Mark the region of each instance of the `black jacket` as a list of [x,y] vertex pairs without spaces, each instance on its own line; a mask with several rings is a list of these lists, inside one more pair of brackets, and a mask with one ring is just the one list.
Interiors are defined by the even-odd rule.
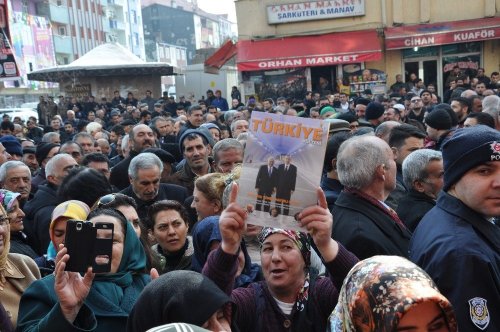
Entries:
[[[416,229],[410,243],[410,259],[426,271],[436,284],[442,294],[448,298],[452,304],[455,311],[460,331],[500,331],[500,227],[489,221],[465,205],[461,201],[447,193],[441,192],[435,206],[423,218]],[[479,309],[484,313],[484,317],[478,316]],[[473,318],[481,318],[474,323]],[[485,326],[488,318],[490,323]]]
[[134,192],[131,185],[126,188],[119,193],[121,193],[131,197],[136,201],[138,207],[137,212],[142,221],[147,217],[147,215],[149,206],[158,201],[163,200],[175,200],[184,206],[184,203],[188,197],[188,193],[186,189],[180,186],[172,184],[167,184],[161,183],[160,185],[158,194],[155,199],[148,201],[144,201],[138,198]]
[[128,174],[128,170],[131,160],[139,154],[133,151],[131,151],[128,157],[124,159],[111,169],[110,178],[110,183],[114,186],[121,190],[126,189],[130,184]]
[[29,243],[39,256],[46,253],[50,241],[49,228],[51,220],[51,216],[54,209],[60,202],[57,196],[57,187],[52,184],[48,183],[47,184],[39,186],[37,191],[32,200],[28,201],[24,207],[24,211],[26,215],[24,223],[25,228],[24,232],[28,235]]
[[402,197],[399,203],[398,207],[396,211],[400,218],[408,228],[409,230],[413,232],[421,220],[427,212],[435,206],[435,200],[425,194],[418,192],[414,190],[410,190],[406,195]]
[[350,193],[343,191],[336,201],[332,212],[333,216],[333,227],[332,238],[343,244],[347,249],[353,253],[361,260],[377,255],[396,255],[404,257],[408,257],[408,247],[411,235],[409,231],[401,227],[388,215],[383,212],[377,207],[369,202]]
[[10,248],[9,253],[16,253],[25,255],[30,257],[33,259],[39,257],[33,249],[28,243],[27,239],[27,235],[20,231],[21,232],[11,233],[10,236]]
[[335,201],[336,201],[344,187],[339,181],[335,179],[329,178],[325,176],[325,177],[322,178],[321,183],[320,185],[325,194],[325,195],[327,202],[329,210],[333,209]]

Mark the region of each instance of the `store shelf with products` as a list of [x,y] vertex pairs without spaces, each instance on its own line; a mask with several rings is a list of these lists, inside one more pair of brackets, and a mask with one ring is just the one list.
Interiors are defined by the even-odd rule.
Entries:
[[351,93],[356,92],[362,92],[367,89],[371,89],[373,94],[378,94],[385,93],[386,91],[386,81],[384,80],[380,80],[376,81],[363,81],[350,83]]

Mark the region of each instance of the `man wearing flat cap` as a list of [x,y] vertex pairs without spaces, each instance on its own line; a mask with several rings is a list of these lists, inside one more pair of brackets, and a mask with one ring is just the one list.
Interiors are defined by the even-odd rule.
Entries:
[[417,227],[410,242],[410,259],[421,267],[432,277],[439,289],[451,302],[456,313],[458,325],[461,331],[500,331],[500,227],[493,222],[494,218],[500,216],[500,132],[483,125],[468,128],[458,129],[443,146],[442,151],[444,166],[444,187],[438,197],[436,206],[427,213]]

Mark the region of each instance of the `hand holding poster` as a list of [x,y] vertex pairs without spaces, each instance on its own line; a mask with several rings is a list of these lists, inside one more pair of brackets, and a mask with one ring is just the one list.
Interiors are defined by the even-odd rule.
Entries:
[[248,214],[247,224],[302,230],[297,222],[297,216],[305,207],[317,204],[317,197],[316,190],[320,182],[328,134],[329,123],[320,120],[289,116],[258,112],[252,114],[239,185],[238,203],[247,210]]

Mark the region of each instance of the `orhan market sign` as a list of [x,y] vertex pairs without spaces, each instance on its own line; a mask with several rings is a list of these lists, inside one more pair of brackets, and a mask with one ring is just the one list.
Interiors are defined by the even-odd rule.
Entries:
[[331,1],[312,1],[299,3],[285,4],[280,4],[267,6],[268,24],[276,24],[292,22],[316,20],[345,17],[360,16],[365,15],[365,0],[333,0]]

